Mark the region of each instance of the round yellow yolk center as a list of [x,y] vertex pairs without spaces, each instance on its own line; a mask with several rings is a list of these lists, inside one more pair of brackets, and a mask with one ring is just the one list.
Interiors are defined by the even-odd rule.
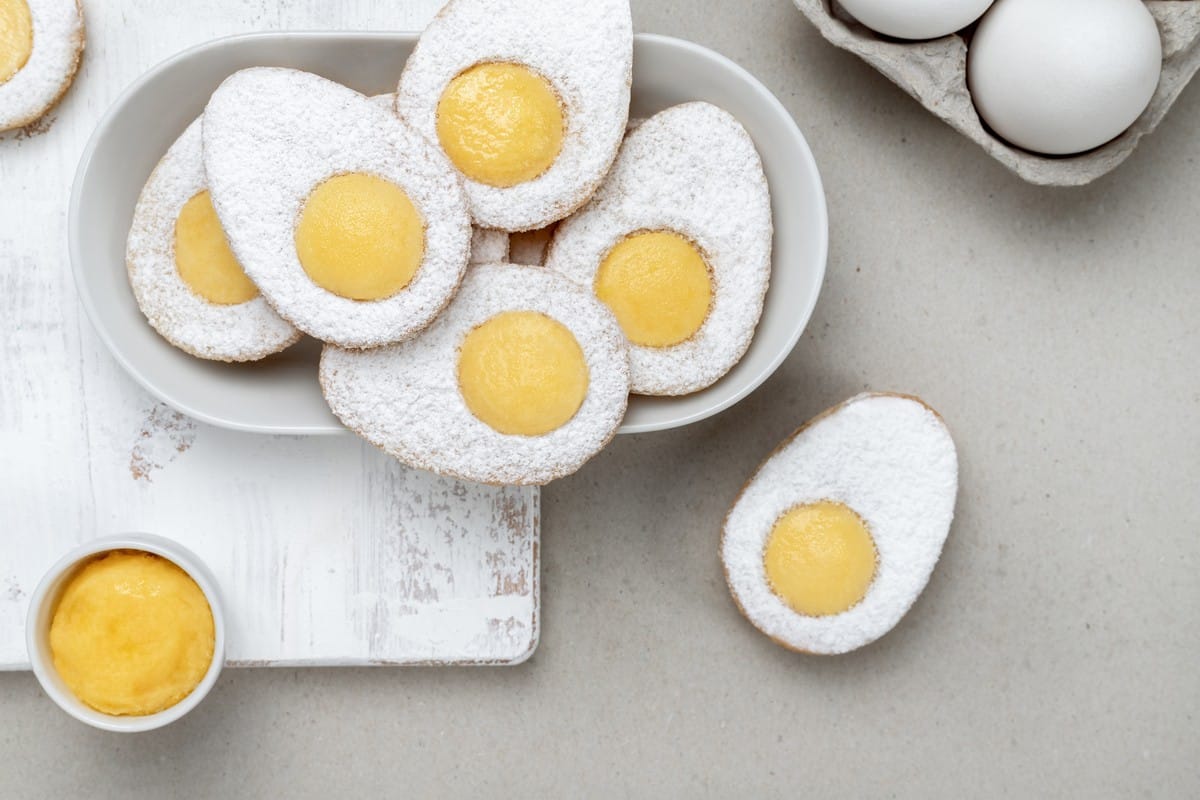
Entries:
[[259,293],[254,283],[248,278],[231,250],[212,204],[209,192],[203,191],[194,196],[185,204],[176,221],[175,234],[175,263],[180,276],[186,285],[197,295],[213,304],[232,305],[243,303],[255,298]]
[[510,63],[484,63],[466,70],[451,81],[440,99],[437,111],[437,132],[443,150],[460,171],[474,181],[496,187],[509,187],[534,179],[549,169],[561,151],[564,135],[563,111],[559,97],[546,79],[525,67]]
[[767,579],[772,590],[792,609],[805,616],[821,616],[837,614],[850,609],[863,599],[875,575],[877,555],[873,540],[863,520],[849,508],[841,503],[822,501],[796,507],[784,514],[775,525],[766,544],[764,562]]
[[480,420],[502,434],[536,436],[551,432],[569,421],[580,408],[587,393],[589,373],[582,349],[571,331],[558,322],[538,312],[506,312],[492,318],[474,329],[466,338],[460,350],[458,372],[460,390],[469,409]]
[[211,609],[201,589],[181,568],[163,558],[144,552],[114,551],[86,564],[70,580],[57,605],[50,628],[50,645],[56,670],[68,687],[82,702],[99,711],[114,715],[148,715],[175,705],[194,690],[209,669],[214,654],[215,630]]
[[696,246],[682,236],[668,232],[647,232],[629,236],[613,248],[602,261],[594,280],[594,290],[598,298],[612,310],[629,340],[636,345],[647,347],[669,347],[687,340],[699,330],[708,315],[712,299],[712,282],[706,262]]
[[327,291],[348,299],[368,301],[390,297],[409,285],[423,260],[425,245],[424,222],[419,212],[403,190],[391,182],[372,175],[352,173],[332,177],[315,188],[306,201],[296,228],[295,243],[301,265],[313,282]]
[[33,44],[33,29],[31,12],[27,0],[0,0],[0,84],[5,83],[24,67],[31,55]]

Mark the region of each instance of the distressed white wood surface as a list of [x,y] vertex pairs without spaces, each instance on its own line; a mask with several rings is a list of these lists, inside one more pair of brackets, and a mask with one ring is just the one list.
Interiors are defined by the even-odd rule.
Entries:
[[177,538],[197,551],[219,575],[230,625],[229,658],[234,665],[505,662],[522,659],[536,643],[538,590],[538,495],[535,490],[482,488],[406,469],[352,436],[309,439],[238,434],[195,423],[151,399],[126,376],[97,339],[76,300],[66,251],[66,210],[74,166],[95,124],[120,91],[149,67],[180,50],[216,37],[261,30],[409,30],[422,28],[442,2],[219,0],[185,8],[169,0],[84,0],[89,43],[80,77],[62,105],[34,130],[0,136],[0,514],[0,670],[25,668],[24,621],[29,593],[46,568],[77,542],[114,532],[144,530]]

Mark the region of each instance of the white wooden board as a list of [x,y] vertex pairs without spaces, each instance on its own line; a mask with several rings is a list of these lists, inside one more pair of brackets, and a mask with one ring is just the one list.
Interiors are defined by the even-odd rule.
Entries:
[[89,46],[79,79],[62,106],[34,130],[0,136],[0,522],[0,669],[25,669],[24,622],[29,594],[46,568],[79,541],[111,533],[141,530],[178,538],[208,562],[221,581],[230,629],[228,658],[233,665],[327,665],[515,662],[526,657],[537,643],[539,493],[530,489],[493,489],[410,471],[353,437],[301,438],[240,434],[201,425],[152,400],[123,373],[93,333],[76,300],[66,254],[66,208],[74,168],[91,129],[118,93],[142,72],[180,49],[223,35],[270,29],[421,29],[441,4],[440,0],[276,3],[272,0],[218,0],[180,15],[178,4],[164,0],[84,1]]

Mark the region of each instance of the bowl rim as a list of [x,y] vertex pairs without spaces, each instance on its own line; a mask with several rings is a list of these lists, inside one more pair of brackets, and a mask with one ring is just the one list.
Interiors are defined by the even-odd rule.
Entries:
[[[80,237],[84,182],[97,149],[132,98],[164,71],[203,52],[243,41],[286,39],[325,39],[329,38],[393,40],[399,37],[419,39],[420,31],[336,31],[302,30],[298,31],[265,31],[228,35],[191,46],[153,65],[125,88],[104,113],[84,147],[73,178],[67,220],[68,253],[77,294],[90,324],[109,352],[131,378],[154,397],[191,418],[210,425],[236,431],[272,435],[330,436],[351,433],[342,425],[325,426],[281,424],[267,428],[213,415],[160,388],[116,343],[96,305],[86,275]],[[716,415],[739,403],[771,377],[791,354],[813,315],[826,274],[829,250],[829,226],[827,196],[814,154],[790,111],[758,78],[727,56],[694,42],[660,34],[636,33],[633,40],[685,51],[728,71],[746,85],[782,124],[800,162],[797,166],[811,175],[814,205],[812,210],[819,235],[816,242],[815,289],[793,316],[792,326],[769,361],[741,384],[737,390],[720,401],[671,420],[634,424],[623,421],[618,434],[637,434],[684,427]]]
[[[190,550],[174,540],[148,533],[131,532],[88,540],[65,554],[47,570],[31,596],[26,619],[26,645],[32,670],[45,693],[63,710],[76,719],[93,727],[111,732],[136,733],[160,728],[182,718],[202,701],[214,686],[223,668],[226,654],[226,623],[217,581],[205,563]],[[77,698],[62,684],[53,665],[52,655],[43,644],[43,631],[52,617],[51,605],[57,603],[63,584],[85,563],[102,554],[119,550],[132,550],[146,552],[162,557],[185,571],[199,586],[211,608],[214,624],[214,648],[212,661],[201,680],[191,693],[177,703],[157,713],[141,716],[124,716],[112,715],[92,709]]]

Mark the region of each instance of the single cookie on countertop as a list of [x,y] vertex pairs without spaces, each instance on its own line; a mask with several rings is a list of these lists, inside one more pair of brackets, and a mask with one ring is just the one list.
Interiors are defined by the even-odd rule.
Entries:
[[77,0],[0,0],[0,132],[32,124],[49,112],[60,100],[72,83],[78,70],[85,44],[85,34],[82,10]]
[[539,229],[574,212],[596,191],[616,156],[628,119],[632,70],[632,25],[629,1],[625,0],[450,0],[424,31],[400,78],[396,101],[399,114],[443,150],[465,178],[472,214],[478,226],[510,231]]
[[254,361],[280,351],[297,341],[301,333],[272,310],[232,254],[210,199],[202,159],[201,122],[198,118],[169,149],[152,173],[139,198],[127,242],[127,273],[138,305],[154,329],[174,346],[200,358],[231,362]]
[[640,124],[627,136],[611,173],[587,206],[557,226],[544,264],[591,289],[615,312],[630,343],[633,393],[649,395],[684,395],[709,387],[727,373],[745,354],[760,318],[770,277],[773,228],[769,190],[758,151],[744,127],[728,113],[708,103],[694,102],[667,109]]
[[863,394],[828,410],[804,425],[770,455],[744,487],[725,520],[720,552],[730,590],[739,609],[755,627],[786,648],[814,654],[841,654],[868,645],[891,630],[907,612],[926,585],[942,551],[954,515],[959,466],[954,441],[941,417],[916,397],[890,394]]
[[320,381],[330,408],[348,427],[407,465],[476,482],[501,485],[543,484],[576,471],[611,440],[625,415],[629,386],[628,349],[615,318],[590,293],[558,274],[539,268],[494,264],[471,268],[454,303],[426,332],[408,342],[360,352],[327,345],[321,358]]
[[466,270],[472,229],[461,180],[444,156],[411,127],[376,102],[341,85],[306,72],[280,68],[251,68],[236,73],[223,82],[208,102],[203,121],[204,161],[213,203],[235,255],[267,300],[282,317],[315,338],[347,347],[374,347],[410,338],[428,326],[450,302]]

